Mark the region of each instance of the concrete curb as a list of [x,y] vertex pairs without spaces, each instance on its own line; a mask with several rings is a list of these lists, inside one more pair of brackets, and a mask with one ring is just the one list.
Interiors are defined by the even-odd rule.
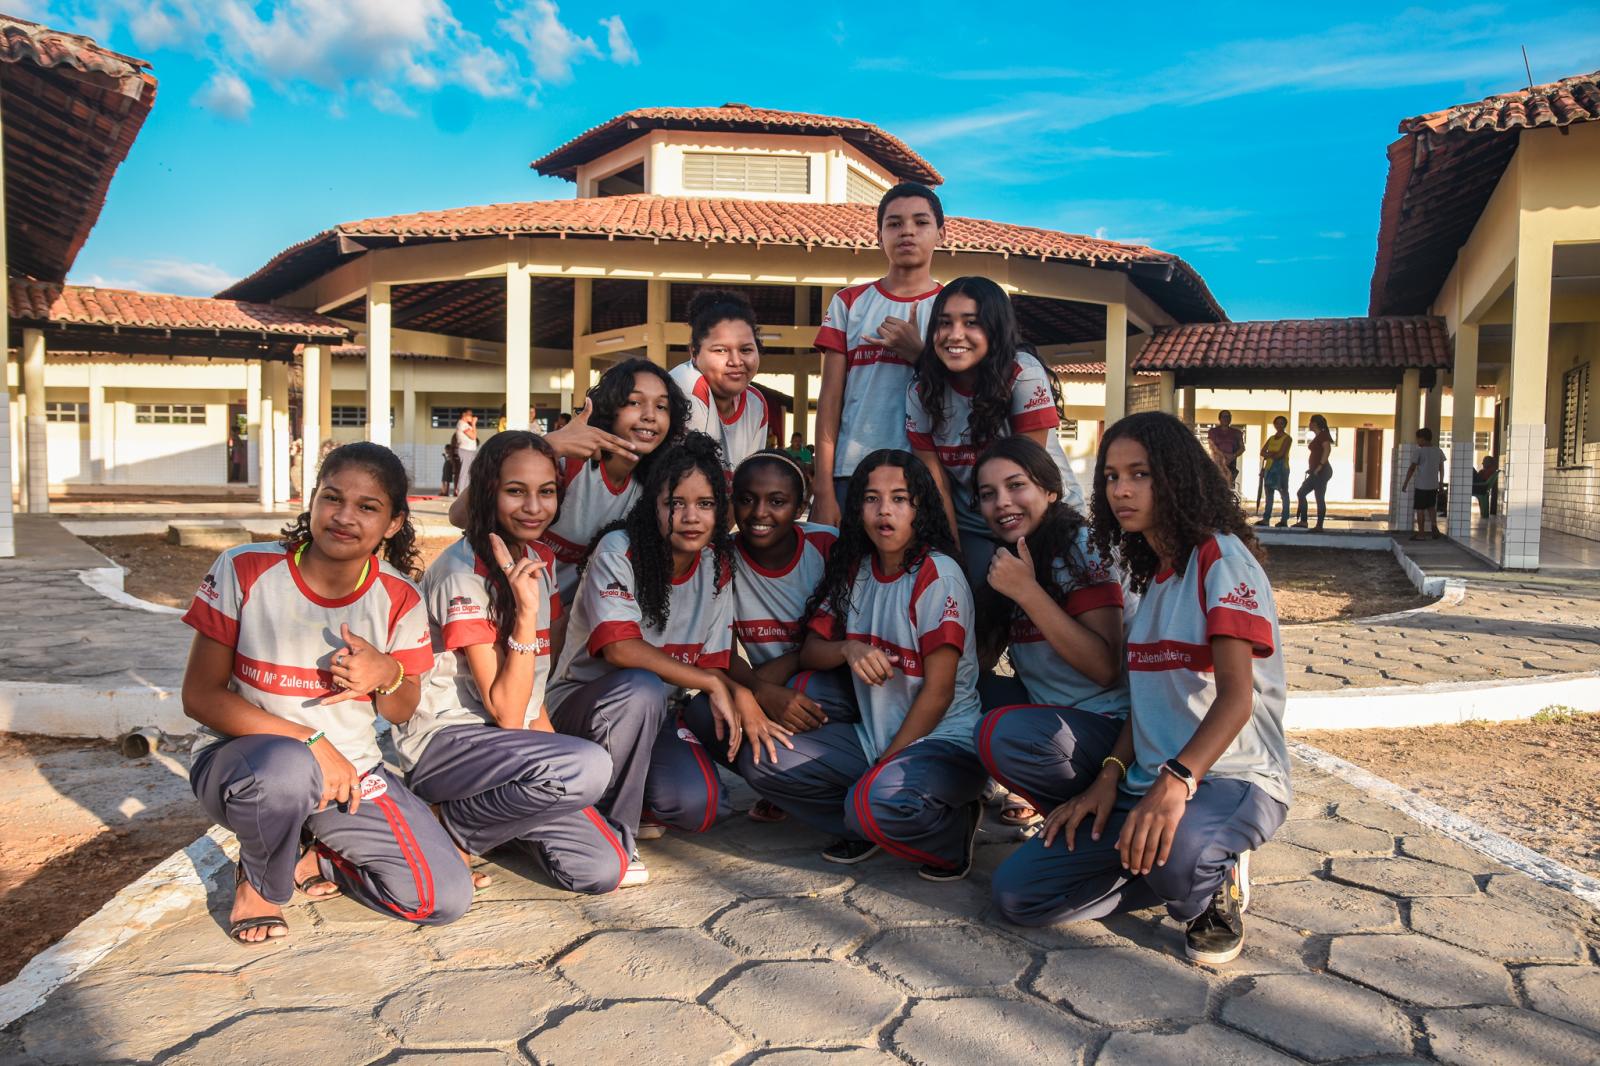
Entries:
[[1287,730],[1381,728],[1459,723],[1473,720],[1500,721],[1527,719],[1550,705],[1565,705],[1581,710],[1600,710],[1600,672],[1583,674],[1507,679],[1496,682],[1449,682],[1342,690],[1326,693],[1290,693],[1286,702],[1284,726]]
[[1311,745],[1292,740],[1288,742],[1292,753],[1316,768],[1340,778],[1378,800],[1401,811],[1427,827],[1434,829],[1506,866],[1550,886],[1570,893],[1600,910],[1600,881],[1513,841],[1383,778]]
[[71,737],[116,738],[139,728],[153,727],[168,735],[193,733],[196,725],[184,715],[179,694],[156,687],[95,689],[84,685],[13,681],[0,683],[0,732],[23,733]]
[[110,567],[75,571],[81,582],[90,588],[122,606],[157,614],[178,615],[185,613],[182,609],[145,601],[126,592],[124,588],[125,571],[120,567]]
[[206,899],[206,882],[236,855],[237,845],[228,830],[216,827],[121,890],[96,913],[86,919],[55,944],[31,959],[14,979],[0,988],[0,1029],[40,1006],[55,989],[75,978],[119,946],[154,927],[164,916]]

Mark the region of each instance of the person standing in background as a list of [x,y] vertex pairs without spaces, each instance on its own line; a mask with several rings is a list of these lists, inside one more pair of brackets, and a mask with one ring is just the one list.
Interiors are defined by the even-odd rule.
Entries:
[[1244,449],[1244,437],[1242,432],[1232,425],[1231,411],[1223,410],[1218,413],[1218,423],[1209,429],[1207,435],[1212,459],[1223,472],[1230,486],[1237,491],[1238,459]]
[[463,410],[457,423],[452,439],[456,452],[456,492],[461,495],[465,494],[470,478],[471,465],[476,456],[478,445],[477,418],[471,408]]
[[1264,443],[1260,451],[1262,463],[1262,479],[1266,494],[1265,512],[1255,525],[1267,527],[1272,521],[1274,493],[1281,495],[1282,511],[1277,527],[1282,528],[1288,526],[1289,516],[1288,489],[1289,471],[1289,454],[1293,440],[1287,432],[1288,421],[1283,415],[1273,419],[1273,433]]

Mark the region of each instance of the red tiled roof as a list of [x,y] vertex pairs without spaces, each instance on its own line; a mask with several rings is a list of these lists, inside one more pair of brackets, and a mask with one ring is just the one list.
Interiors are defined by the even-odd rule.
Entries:
[[1427,312],[1511,159],[1523,129],[1562,128],[1576,123],[1600,120],[1600,71],[1499,95],[1404,120],[1398,125],[1402,136],[1388,147],[1389,171],[1381,207],[1376,259],[1368,307],[1371,314],[1411,314]]
[[[451,239],[513,235],[567,235],[742,244],[875,249],[878,242],[873,205],[831,204],[667,197],[640,195],[499,204],[376,218],[348,223],[287,249],[254,273],[219,295],[271,300],[335,266],[340,256],[404,239]],[[1135,280],[1179,320],[1214,320],[1226,317],[1196,272],[1178,256],[1147,247],[1031,227],[950,216],[946,220],[944,249],[959,252],[987,252],[1136,270]]]
[[1268,370],[1277,371],[1355,369],[1448,369],[1451,365],[1451,348],[1443,320],[1432,316],[1396,316],[1373,318],[1318,319],[1194,324],[1158,328],[1132,364],[1139,371],[1218,370]]
[[341,339],[349,336],[348,328],[325,316],[293,308],[213,298],[188,297],[12,279],[9,286],[10,317],[22,323],[104,327],[302,337],[310,339]]
[[530,164],[540,174],[575,180],[577,167],[656,129],[841,136],[899,178],[936,186],[943,182],[937,170],[903,142],[874,124],[856,119],[750,107],[742,104],[725,104],[719,107],[663,107],[634,109],[589,130]]
[[[1059,377],[1085,377],[1103,379],[1106,372],[1106,365],[1105,361],[1055,364],[1050,367],[1051,371]],[[1139,379],[1153,379],[1159,375],[1149,372],[1136,372],[1135,377]]]
[[104,49],[90,39],[0,14],[0,86],[6,148],[6,235],[9,272],[56,281],[63,280],[101,213],[112,176],[129,151],[152,106],[157,86],[145,62]]

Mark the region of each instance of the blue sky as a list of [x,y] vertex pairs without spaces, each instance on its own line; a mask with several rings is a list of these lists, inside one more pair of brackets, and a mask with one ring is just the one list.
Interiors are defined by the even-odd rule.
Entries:
[[9,0],[8,11],[81,32],[151,62],[160,86],[154,111],[112,187],[108,205],[73,272],[73,281],[205,294],[258,267],[281,249],[341,221],[408,211],[571,196],[570,184],[533,175],[526,164],[569,137],[634,106],[735,102],[866,118],[901,136],[943,172],[949,212],[1153,244],[1193,263],[1234,319],[1364,314],[1388,145],[1401,118],[1518,87],[1526,44],[1537,82],[1600,68],[1600,0],[1554,8],[1497,6],[1394,8],[1393,4],[1277,5],[1105,4],[709,5],[531,0]]

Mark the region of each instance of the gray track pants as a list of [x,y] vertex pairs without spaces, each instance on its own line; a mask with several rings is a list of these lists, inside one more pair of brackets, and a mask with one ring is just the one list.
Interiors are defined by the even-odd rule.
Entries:
[[575,892],[602,893],[616,889],[629,862],[619,831],[592,807],[609,783],[611,763],[603,748],[582,739],[557,733],[479,725],[457,725],[433,734],[406,780],[419,797],[438,806],[441,822],[467,853],[479,856],[513,840],[526,848],[559,886]]
[[1010,677],[985,678],[979,687],[986,711],[975,731],[976,751],[991,776],[1008,790],[1022,796],[1042,815],[1081,792],[1095,779],[1123,728],[1123,720],[1067,707],[1029,703],[1025,687]]
[[645,669],[619,669],[573,692],[550,712],[552,724],[562,733],[589,739],[605,749],[613,761],[610,781],[596,806],[624,835],[624,844],[631,854],[642,814],[647,809],[654,818],[676,828],[696,832],[705,830],[732,810],[709,754],[668,705],[676,689]]
[[[302,826],[316,839],[321,873],[348,895],[372,909],[420,924],[446,924],[464,915],[473,900],[471,877],[448,835],[423,802],[380,764],[363,777],[365,798],[352,815],[333,805],[318,811],[323,789],[322,772],[309,748],[300,741],[269,735],[253,735],[221,741],[196,754],[190,775],[193,792],[210,815],[239,838],[241,864],[250,883],[267,901],[281,905],[292,899]],[[385,789],[382,795],[372,796],[374,788]]]

